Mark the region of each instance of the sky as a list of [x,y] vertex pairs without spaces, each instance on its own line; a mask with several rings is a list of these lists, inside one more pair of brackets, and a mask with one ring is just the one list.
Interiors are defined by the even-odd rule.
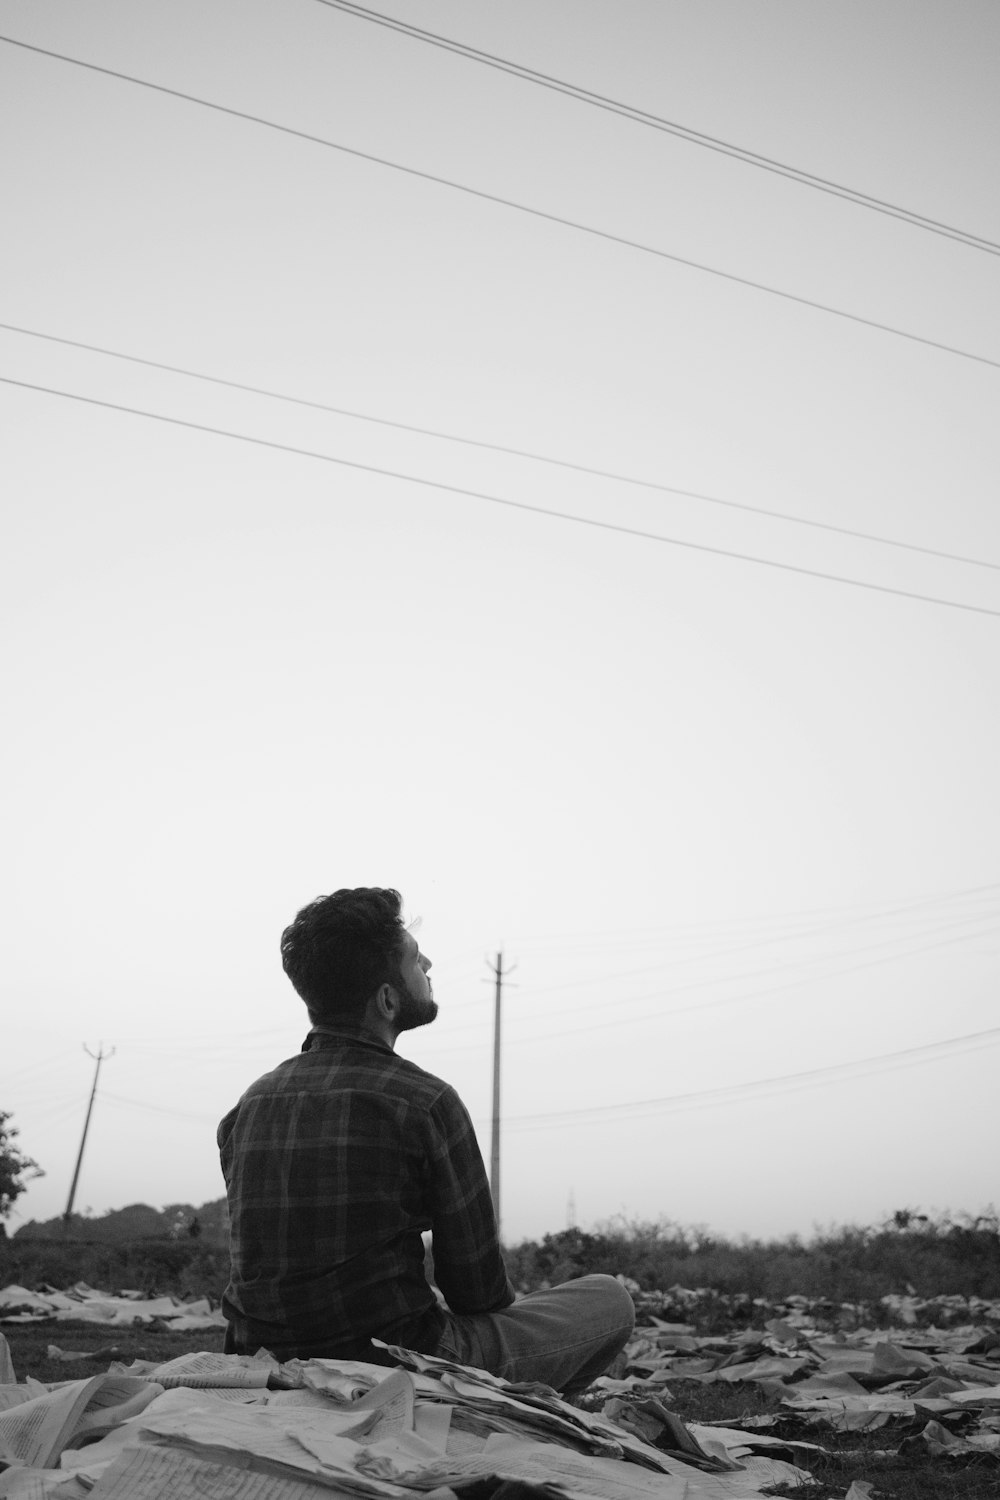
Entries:
[[19,1198],[9,1229],[65,1210],[100,1049],[103,1060],[74,1208],[212,1201],[223,1193],[214,1126],[249,1083],[300,1047],[307,1017],[280,968],[280,930],[314,895],[357,884],[398,888],[430,959],[440,1017],[398,1049],[459,1088],[490,1158],[494,969],[502,953],[502,1235],[510,1243],[567,1227],[663,1221],[763,1239],[879,1220],[902,1207],[976,1214],[997,1201],[1000,920],[1000,295],[998,9],[985,1],[619,0],[379,1],[379,12],[975,237],[956,239],[315,1],[0,0],[3,235],[0,242],[0,421],[3,433],[2,1044],[0,1100],[44,1174]]

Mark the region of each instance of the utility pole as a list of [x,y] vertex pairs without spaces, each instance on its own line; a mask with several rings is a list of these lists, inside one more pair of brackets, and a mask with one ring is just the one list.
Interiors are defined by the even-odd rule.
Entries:
[[84,1049],[96,1062],[93,1084],[89,1101],[78,1155],[66,1209],[63,1217],[64,1227],[68,1229],[80,1172],[89,1125],[95,1097],[101,1064],[105,1058],[113,1055],[115,1049],[111,1048],[108,1053],[103,1052],[103,1041],[95,1055],[84,1043]]
[[[500,1222],[500,1091],[502,987],[504,975],[502,951],[498,951],[495,965],[486,960],[488,966],[493,970],[495,981],[494,1045],[493,1050],[493,1095],[490,1174],[490,1188],[498,1227]],[[508,969],[508,974],[514,970]]]

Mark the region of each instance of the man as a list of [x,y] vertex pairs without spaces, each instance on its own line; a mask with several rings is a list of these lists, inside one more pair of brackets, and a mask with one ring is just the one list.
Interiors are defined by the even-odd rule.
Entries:
[[[634,1313],[629,1293],[611,1276],[591,1276],[516,1300],[501,1257],[492,1199],[469,1115],[454,1089],[393,1051],[399,1034],[434,1021],[437,1011],[428,974],[431,965],[401,921],[401,898],[395,890],[358,887],[318,898],[302,909],[281,937],[284,970],[306,1005],[312,1027],[300,1053],[254,1083],[219,1125],[218,1138],[231,1215],[231,1278],[223,1302],[229,1351],[250,1353],[263,1346],[282,1359],[316,1356],[391,1363],[371,1339],[445,1357],[515,1380],[539,1380],[573,1395],[604,1371],[632,1332]],[[436,1282],[448,1306],[442,1307],[425,1279],[422,1231],[431,1230]]]

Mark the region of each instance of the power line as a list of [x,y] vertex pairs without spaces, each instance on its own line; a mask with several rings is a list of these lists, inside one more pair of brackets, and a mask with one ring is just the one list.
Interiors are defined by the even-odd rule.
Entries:
[[[20,1085],[29,1074],[42,1074],[45,1082],[46,1097],[51,1094],[53,1065],[54,1061],[71,1057],[75,1060],[75,1051],[65,1050],[59,1054],[48,1050],[43,1057],[34,1056],[33,1060],[13,1070],[5,1069],[2,1080],[4,1090],[10,1089],[11,1084]],[[5,1055],[10,1056],[12,1040],[9,1033],[5,1039],[7,1051]]]
[[[799,944],[804,939],[827,936],[845,929],[872,923],[895,923],[896,918],[923,911],[926,907],[943,905],[968,896],[979,896],[999,890],[997,885],[991,884],[942,898],[927,898],[870,912],[845,915],[808,927],[801,926],[775,930],[747,939],[740,933],[740,942],[721,947],[717,938],[712,938],[712,956],[727,959],[736,954],[783,944]],[[691,964],[702,961],[704,954],[698,951],[691,956],[662,960],[644,969],[563,981],[539,989],[532,986],[532,994],[536,995],[644,976],[662,969],[665,963]],[[945,930],[971,922],[992,919],[997,913],[972,911],[958,917],[953,911],[941,913],[935,920],[948,919]],[[907,941],[908,933],[882,940],[876,946]],[[928,916],[922,915],[913,919],[926,923]],[[815,960],[792,960],[792,965]],[[735,978],[757,977],[758,975],[740,975]],[[871,951],[869,947],[854,951]]]
[[[647,969],[620,974],[600,975],[537,988],[525,986],[532,998],[531,1015],[517,1019],[546,1023],[572,1018],[574,1036],[583,1031],[608,1029],[621,1025],[623,1006],[762,979],[809,967],[838,964],[866,953],[910,942],[910,935],[905,933],[852,949],[809,955],[770,965],[763,969],[686,980],[640,994],[616,995],[613,1018],[600,1023],[580,1027],[578,1017],[594,1010],[608,1011],[608,999],[582,1002],[572,996],[569,1007],[539,1010],[534,997],[596,985],[606,986],[663,970],[664,962]],[[766,997],[868,968],[899,961],[936,949],[998,934],[1000,926],[984,926],[946,938],[939,935],[958,926],[996,921],[996,911],[966,916],[934,930],[936,940],[880,958],[833,969],[830,973],[809,973],[784,985],[748,994],[702,999],[692,1004],[625,1017],[629,1022],[672,1017]],[[518,1036],[513,1044],[524,1044],[565,1036],[563,1031]],[[470,1021],[450,1027],[449,1033],[481,1029],[479,1022]],[[724,959],[745,950],[737,947],[718,955]],[[685,965],[702,960],[702,955],[681,961]],[[782,938],[748,946],[772,946]]]
[[1000,360],[976,353],[793,293],[653,246],[420,169],[408,166],[254,114],[236,109],[192,94],[0,34],[0,41],[57,60],[289,135],[468,195],[566,228],[746,287],[932,348],[999,369]]
[[[927,943],[903,951],[838,967],[827,973],[812,973],[764,990],[743,994],[700,999],[694,1003],[672,1008],[628,1016],[628,1023],[693,1014],[770,997],[813,984],[819,984],[868,969],[904,961],[921,954],[1000,933],[1000,927],[993,926]],[[810,964],[840,962],[840,956],[833,954],[737,976],[730,976],[678,985],[667,991],[668,995],[761,977]],[[573,1035],[622,1024],[620,1012],[613,1021],[573,1027]],[[518,1038],[519,1042],[533,1043],[566,1035],[565,1031]],[[575,1007],[569,1014],[597,1008],[593,1005]],[[626,1003],[641,1002],[654,996],[634,996]],[[855,953],[871,951],[871,948],[854,950]]]
[[[526,1127],[539,1123],[570,1121],[577,1123],[616,1115],[620,1118],[643,1117],[627,1113],[632,1111],[661,1112],[697,1106],[701,1103],[723,1102],[728,1099],[762,1090],[791,1085],[807,1085],[842,1075],[858,1068],[866,1068],[873,1072],[883,1071],[877,1064],[899,1064],[904,1066],[946,1054],[951,1050],[968,1051],[972,1044],[992,1045],[1000,1040],[1000,1026],[962,1036],[838,1064],[777,1075],[733,1085],[617,1104],[541,1114],[509,1117],[506,1125]],[[970,1050],[980,1050],[974,1045]]]
[[18,1109],[30,1118],[31,1137],[37,1139],[42,1130],[47,1130],[53,1125],[64,1122],[72,1116],[79,1116],[80,1100],[76,1098],[61,1098],[54,1101],[49,1096],[44,1104],[36,1106],[30,1100],[18,1103]]
[[[983,937],[991,937],[1000,932],[1000,928],[993,927],[925,944],[904,951],[839,967],[827,973],[807,974],[786,983],[747,993],[703,999],[691,1004],[626,1015],[628,1025],[649,1021],[657,1021],[766,999],[814,984],[820,984],[872,968],[907,960],[919,954]],[[559,1013],[572,1022],[573,1038],[585,1033],[622,1027],[623,1019],[621,1006],[669,996],[722,984],[762,977],[800,966],[793,963],[750,973],[689,982],[642,995],[634,995],[616,1005],[614,1017],[605,1021],[579,1026],[576,1018],[579,1013],[597,1008],[593,1005],[575,1007],[569,1012],[541,1014],[540,1020],[558,1019]],[[514,1037],[507,1045],[531,1045],[550,1040],[566,1041],[567,1029]],[[462,1043],[442,1049],[451,1052],[482,1049],[480,1044]],[[475,1022],[453,1028],[451,1032],[473,1029]],[[837,955],[831,955],[827,961],[837,961]]]
[[673,495],[886,546],[1000,572],[1000,563],[948,552],[800,516],[756,506],[547,455],[345,408],[132,354],[102,346],[0,321],[0,329],[177,375],[291,404],[405,432],[537,462],[574,472],[660,493]]
[[880,593],[988,616],[1000,619],[1000,610],[896,588],[695,542],[654,533],[608,521],[555,510],[383,467],[150,411],[0,375],[1,383],[167,424],[316,460],[525,512],[654,542],[764,566],[799,575],[848,585]]
[[1000,254],[999,243],[753,151],[535,69],[346,0],[319,0],[319,3],[495,69],[662,132],[812,188],[992,254]]
[[173,1107],[158,1105],[146,1100],[136,1100],[105,1091],[104,1098],[114,1103],[134,1108],[138,1108],[180,1119],[188,1120],[204,1124],[216,1124],[215,1117],[203,1114],[180,1110]]
[[906,900],[896,897],[889,905],[865,902],[752,914],[708,920],[662,923],[656,927],[589,929],[585,936],[575,931],[549,932],[520,935],[519,945],[541,947],[547,944],[573,945],[575,952],[611,946],[615,949],[681,939],[690,942],[711,942],[714,946],[733,937],[744,938],[746,931],[773,930],[776,941],[795,936],[796,931],[812,931],[794,927],[796,923],[813,923],[822,918],[826,930],[871,921],[882,921],[928,906],[946,906],[1000,890],[1000,881]]

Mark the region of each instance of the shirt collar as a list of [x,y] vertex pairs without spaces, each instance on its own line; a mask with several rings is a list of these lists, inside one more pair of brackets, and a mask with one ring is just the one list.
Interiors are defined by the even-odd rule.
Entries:
[[301,1050],[305,1052],[321,1046],[327,1039],[372,1047],[392,1055],[394,1050],[381,1039],[362,1027],[339,1022],[339,1024],[321,1024],[313,1026],[304,1040]]

